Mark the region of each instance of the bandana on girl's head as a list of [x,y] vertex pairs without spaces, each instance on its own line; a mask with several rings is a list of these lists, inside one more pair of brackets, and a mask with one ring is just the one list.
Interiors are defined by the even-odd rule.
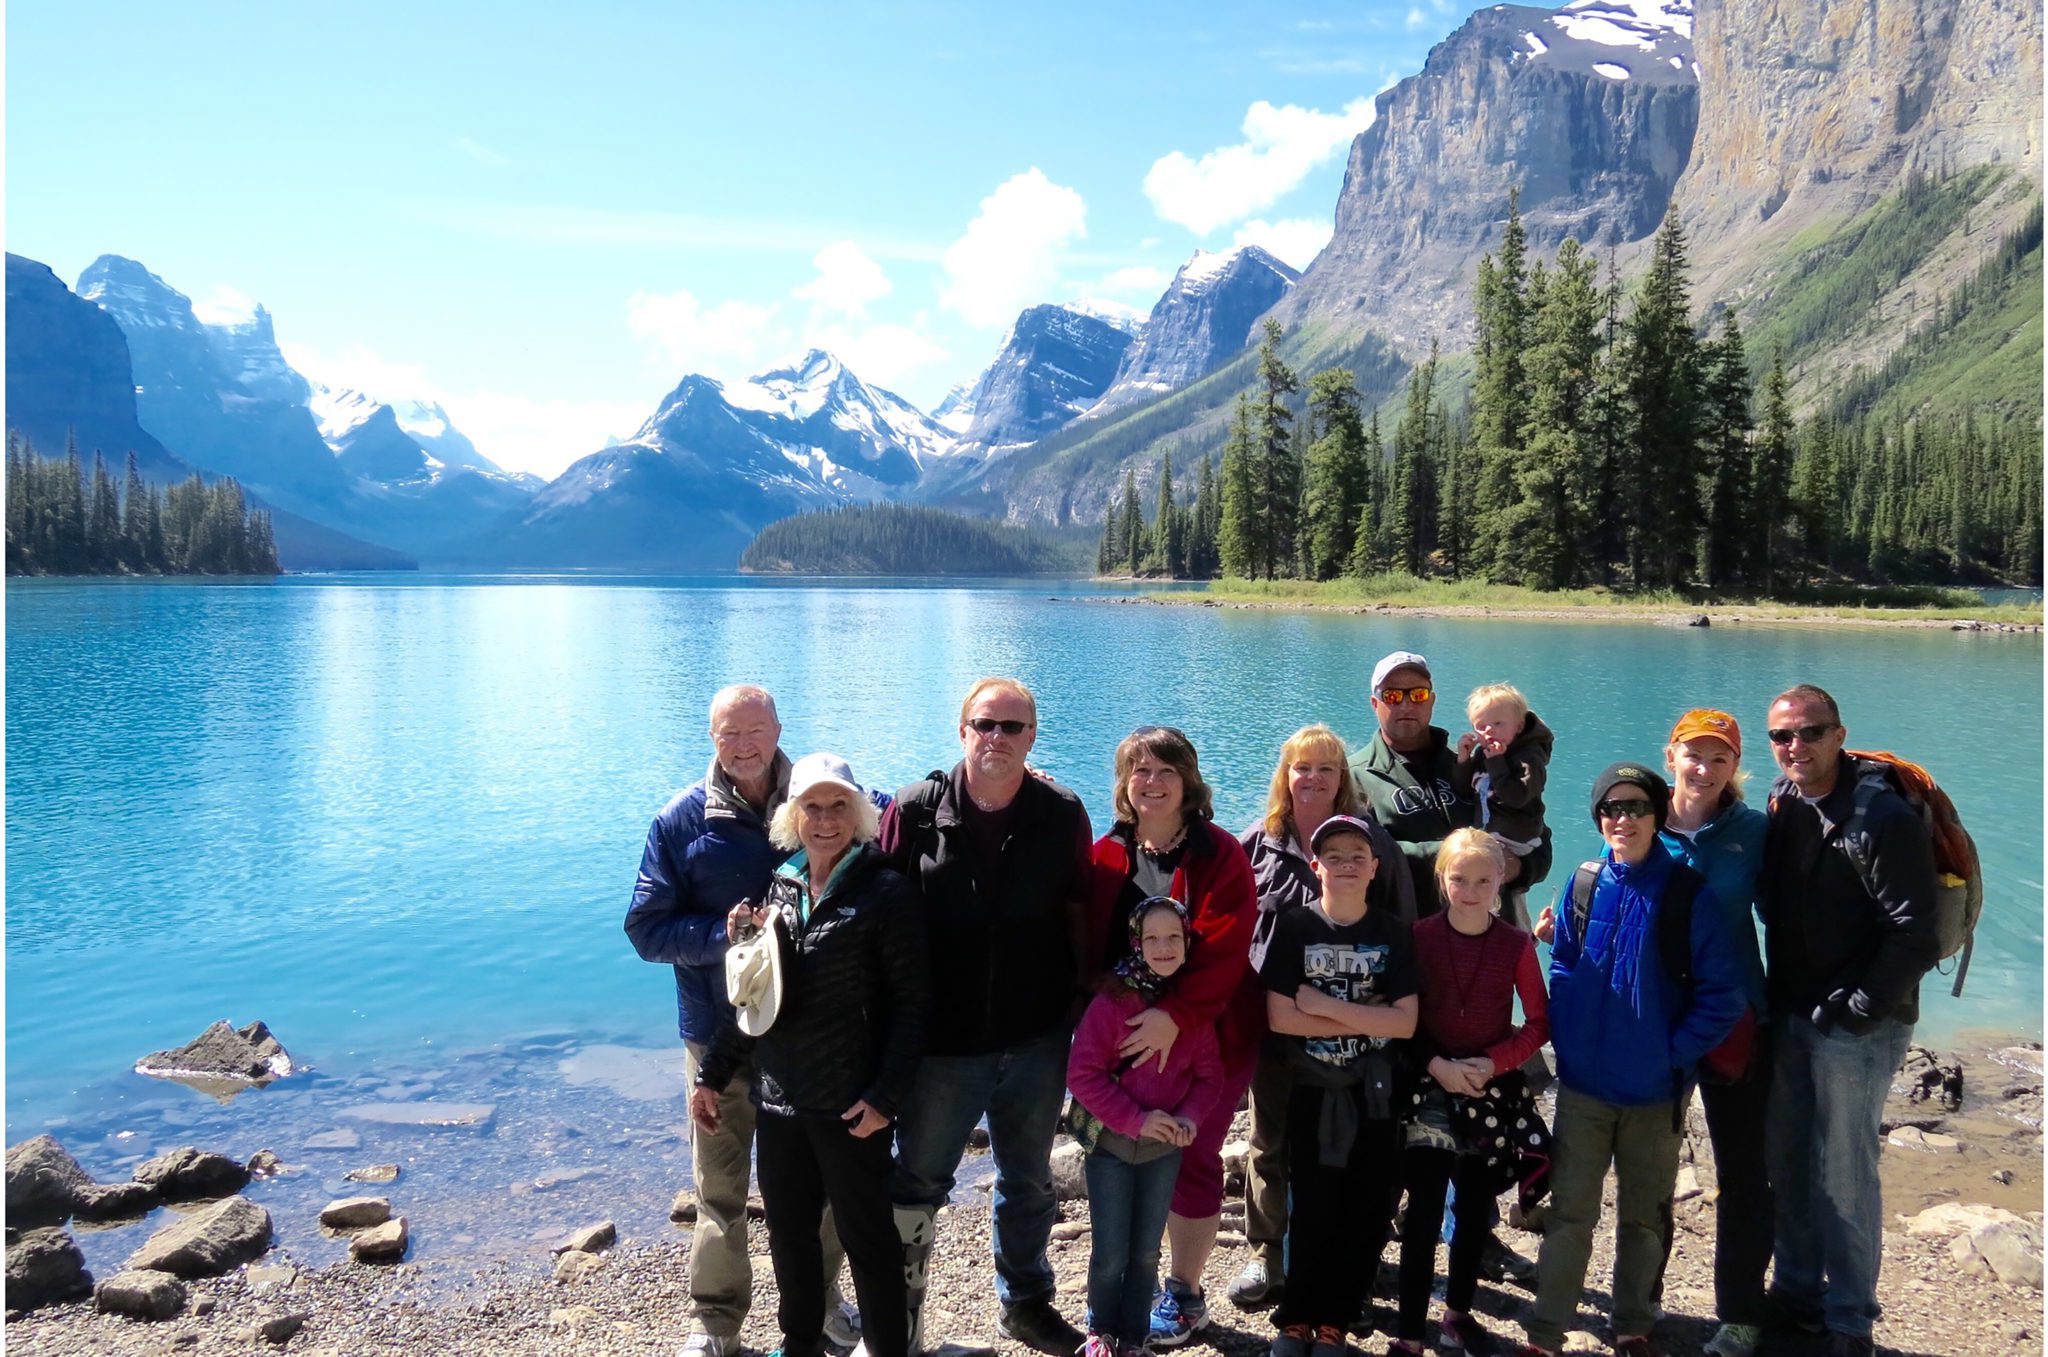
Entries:
[[1146,962],[1142,949],[1143,920],[1153,909],[1170,908],[1179,920],[1185,941],[1185,952],[1191,952],[1195,941],[1186,906],[1170,896],[1151,896],[1141,901],[1130,913],[1128,927],[1130,950],[1111,969],[1116,979],[1149,1002],[1155,1002],[1164,995],[1174,977],[1158,975]]

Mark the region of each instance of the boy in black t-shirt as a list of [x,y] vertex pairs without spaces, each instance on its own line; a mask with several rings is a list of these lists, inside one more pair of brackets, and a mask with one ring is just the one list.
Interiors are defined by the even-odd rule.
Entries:
[[1313,865],[1323,890],[1320,901],[1280,916],[1261,971],[1271,1029],[1287,1038],[1295,1080],[1287,1115],[1293,1209],[1289,1223],[1284,1298],[1273,1316],[1281,1331],[1272,1344],[1272,1357],[1343,1357],[1348,1323],[1357,1315],[1379,1260],[1356,1241],[1385,1239],[1400,1178],[1401,1126],[1396,1114],[1397,1069],[1401,1043],[1416,1031],[1419,986],[1408,929],[1394,916],[1368,913],[1366,896],[1377,863],[1365,823],[1347,815],[1326,820],[1312,835]]

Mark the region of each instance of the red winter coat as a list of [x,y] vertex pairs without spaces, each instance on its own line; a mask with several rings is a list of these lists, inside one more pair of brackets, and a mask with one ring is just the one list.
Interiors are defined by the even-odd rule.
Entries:
[[[1189,909],[1194,939],[1185,968],[1161,1005],[1182,1032],[1213,1026],[1226,1072],[1254,1060],[1266,1030],[1264,993],[1247,957],[1257,915],[1256,887],[1247,855],[1234,837],[1208,820],[1190,825],[1188,848],[1172,879],[1170,893]],[[1121,937],[1111,949],[1112,923],[1123,911],[1131,874],[1131,826],[1120,824],[1094,843],[1088,934],[1090,976],[1098,982],[1123,949]]]

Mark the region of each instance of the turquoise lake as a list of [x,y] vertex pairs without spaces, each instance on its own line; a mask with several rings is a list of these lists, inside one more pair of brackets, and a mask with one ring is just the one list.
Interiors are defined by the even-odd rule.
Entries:
[[[705,704],[724,682],[756,680],[778,694],[789,752],[838,751],[863,779],[891,788],[955,761],[958,699],[978,675],[1014,673],[1040,695],[1039,765],[1080,792],[1105,828],[1113,745],[1139,723],[1179,724],[1196,742],[1223,821],[1237,829],[1259,814],[1279,742],[1306,721],[1325,720],[1355,743],[1372,732],[1365,676],[1379,653],[1416,648],[1432,658],[1446,724],[1480,681],[1513,680],[1558,735],[1549,800],[1561,866],[1595,851],[1584,782],[1614,758],[1653,758],[1681,709],[1723,705],[1744,721],[1757,795],[1771,775],[1761,722],[1769,697],[1794,681],[1817,681],[1841,700],[1853,747],[1891,748],[1927,764],[1953,794],[1983,849],[1989,900],[1964,998],[1931,976],[1923,991],[1924,1038],[1982,1029],[2039,1038],[2042,1008],[2043,657],[2041,636],[1843,627],[1679,627],[1397,618],[1115,604],[1094,585],[1037,581],[941,587],[758,581],[370,576],[247,582],[9,582],[6,595],[6,1139],[52,1130],[101,1178],[179,1143],[277,1151],[308,1170],[261,1185],[294,1256],[317,1263],[340,1249],[291,1215],[362,1162],[403,1162],[422,1254],[501,1251],[588,1208],[618,1217],[623,1231],[666,1229],[666,1198],[686,1169],[672,980],[631,953],[620,927],[650,816],[709,761]],[[310,1072],[224,1104],[130,1072],[141,1054],[183,1042],[215,1019],[265,1020]],[[452,1101],[493,1108],[481,1126],[427,1129],[411,1123],[419,1106]],[[131,1228],[84,1241],[94,1266],[132,1246]]]

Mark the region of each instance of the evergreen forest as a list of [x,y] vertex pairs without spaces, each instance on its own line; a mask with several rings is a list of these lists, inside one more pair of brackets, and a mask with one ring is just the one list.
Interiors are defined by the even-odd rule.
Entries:
[[[1686,239],[1674,209],[1656,235],[1647,272],[1631,290],[1572,239],[1547,260],[1532,257],[1513,194],[1499,248],[1480,261],[1473,298],[1477,334],[1469,396],[1453,406],[1436,352],[1414,368],[1388,431],[1343,367],[1301,376],[1281,361],[1281,327],[1266,321],[1252,389],[1239,395],[1219,469],[1206,456],[1191,476],[1164,453],[1155,494],[1143,496],[1131,471],[1107,512],[1096,560],[1098,573],[1320,580],[1394,572],[1558,590],[1588,586],[1788,597],[1859,583],[1998,581],[2038,587],[2042,578],[2042,447],[2039,403],[1973,402],[1968,388],[1914,404],[1898,397],[1901,385],[1988,301],[2040,287],[2041,204],[1943,307],[1876,370],[1860,370],[1805,418],[1794,417],[1783,347],[1833,325],[1871,285],[1867,264],[1802,291],[1804,312],[1773,317],[1770,353],[1754,353],[1733,308],[1709,323],[1690,298]],[[1894,234],[1916,231],[1949,198],[1922,180],[1902,195]]]
[[142,479],[132,452],[118,486],[97,450],[87,471],[73,442],[61,458],[44,458],[17,434],[9,433],[6,470],[6,575],[273,575],[280,574],[270,514],[248,508],[239,484],[227,477],[207,486],[198,474],[162,490]]
[[994,575],[1083,574],[1087,569],[1085,541],[1077,545],[1045,532],[916,505],[877,504],[839,507],[801,514],[767,525],[746,548],[738,567],[746,573],[914,575]]

